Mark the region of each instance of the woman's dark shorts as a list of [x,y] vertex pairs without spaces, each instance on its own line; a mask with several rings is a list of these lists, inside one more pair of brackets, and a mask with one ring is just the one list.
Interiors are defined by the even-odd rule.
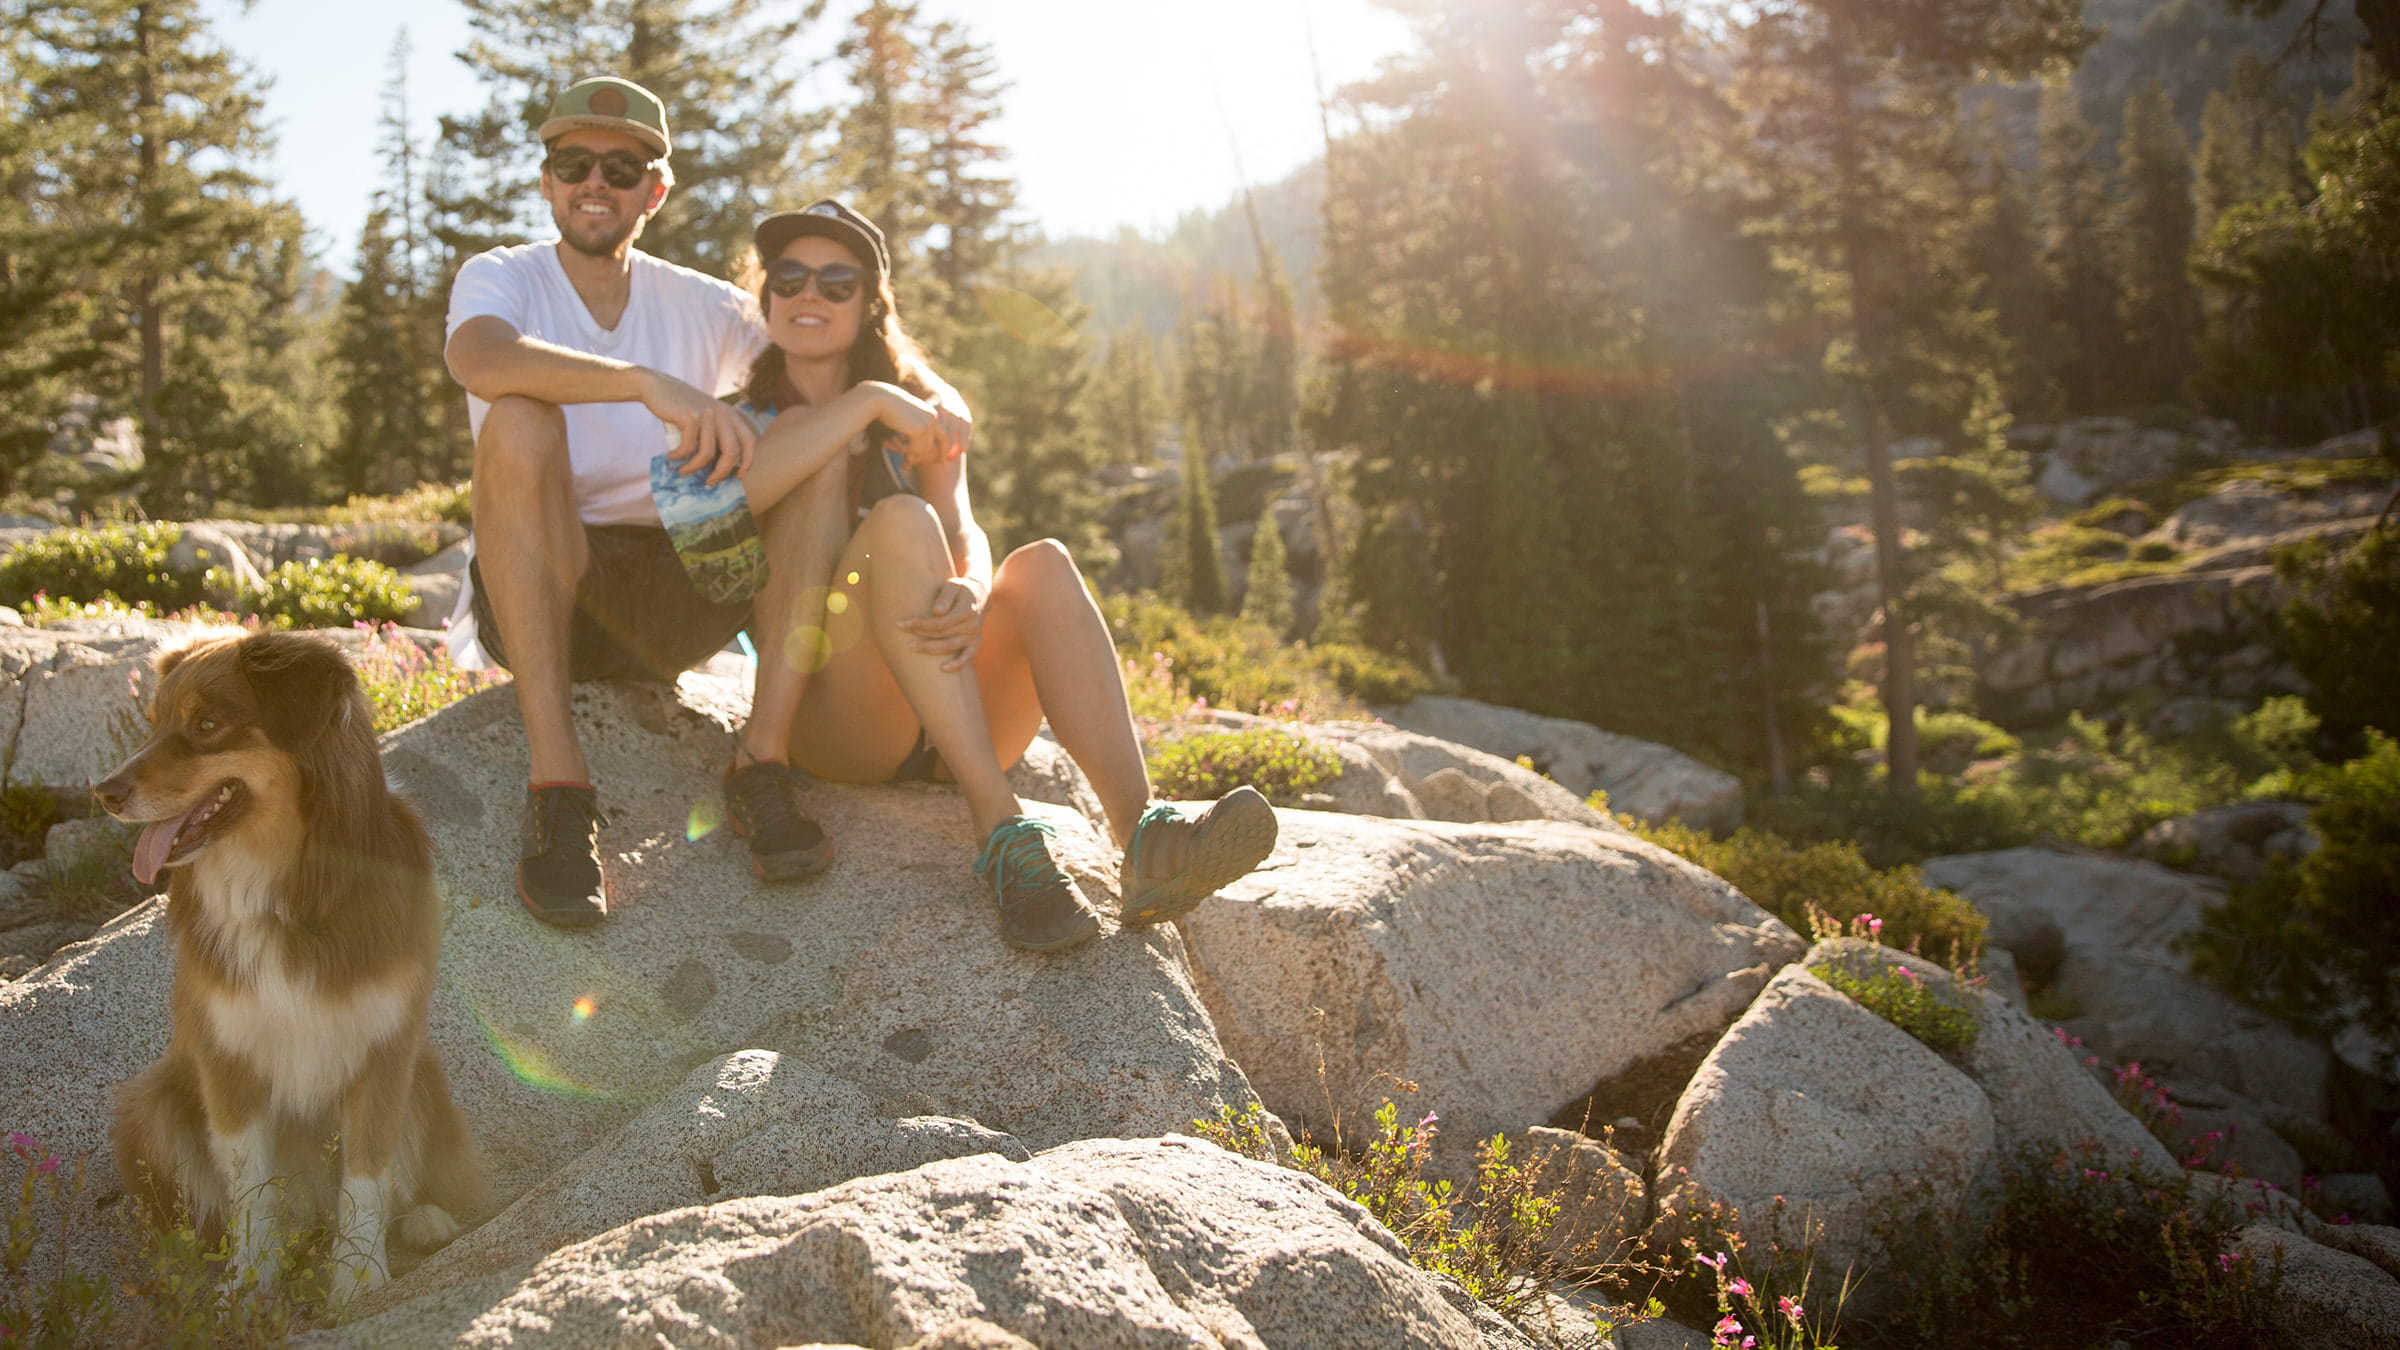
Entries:
[[[751,602],[712,603],[693,587],[663,528],[640,525],[585,525],[588,559],[576,593],[570,631],[570,679],[640,679],[668,681],[725,647],[750,621]],[[470,561],[472,605],[481,645],[496,664],[509,664],[477,561]]]

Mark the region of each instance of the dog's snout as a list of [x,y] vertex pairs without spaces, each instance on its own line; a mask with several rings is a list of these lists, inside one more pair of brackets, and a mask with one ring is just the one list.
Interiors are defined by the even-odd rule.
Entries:
[[132,785],[123,770],[118,773],[93,785],[91,791],[101,808],[111,814],[121,813],[132,794]]

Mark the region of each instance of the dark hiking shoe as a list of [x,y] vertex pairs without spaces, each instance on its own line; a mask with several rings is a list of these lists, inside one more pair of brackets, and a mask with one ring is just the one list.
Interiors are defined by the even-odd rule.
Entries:
[[1254,788],[1244,785],[1199,812],[1186,805],[1154,802],[1139,819],[1120,870],[1121,920],[1127,926],[1150,925],[1180,917],[1225,886],[1254,870],[1273,851],[1279,828],[1271,805]]
[[1082,944],[1099,934],[1099,920],[1071,878],[1058,866],[1053,856],[1054,828],[1045,821],[1019,814],[1006,819],[992,831],[973,869],[990,883],[999,903],[1001,936],[1011,947],[1034,952],[1059,951]]
[[561,928],[582,928],[598,924],[607,914],[606,894],[596,837],[602,816],[598,808],[596,789],[587,785],[530,786],[522,822],[521,854],[514,881],[519,900],[541,921]]
[[817,824],[800,810],[800,781],[785,764],[768,761],[755,761],[731,770],[724,779],[724,793],[728,819],[735,833],[748,841],[753,872],[762,882],[777,883],[797,880],[824,871],[831,859],[831,843]]

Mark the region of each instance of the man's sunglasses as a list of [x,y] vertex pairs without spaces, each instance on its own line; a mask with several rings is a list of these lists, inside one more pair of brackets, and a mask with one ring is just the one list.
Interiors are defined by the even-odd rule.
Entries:
[[780,259],[766,265],[766,284],[769,291],[782,298],[795,298],[805,290],[812,276],[816,279],[818,293],[828,302],[837,304],[847,302],[857,294],[864,281],[864,272],[853,264],[837,262],[815,267],[793,259]]
[[604,155],[579,147],[562,147],[551,151],[544,164],[553,179],[563,184],[580,184],[588,177],[595,163],[599,166],[604,182],[611,188],[620,190],[631,189],[643,181],[654,160],[623,150],[611,150]]

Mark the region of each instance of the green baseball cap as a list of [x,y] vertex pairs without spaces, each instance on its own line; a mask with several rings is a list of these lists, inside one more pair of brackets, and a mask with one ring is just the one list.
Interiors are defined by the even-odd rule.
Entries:
[[663,158],[672,152],[663,103],[647,89],[624,79],[604,76],[585,79],[572,85],[558,95],[536,133],[544,144],[567,132],[579,129],[607,130],[632,136]]

